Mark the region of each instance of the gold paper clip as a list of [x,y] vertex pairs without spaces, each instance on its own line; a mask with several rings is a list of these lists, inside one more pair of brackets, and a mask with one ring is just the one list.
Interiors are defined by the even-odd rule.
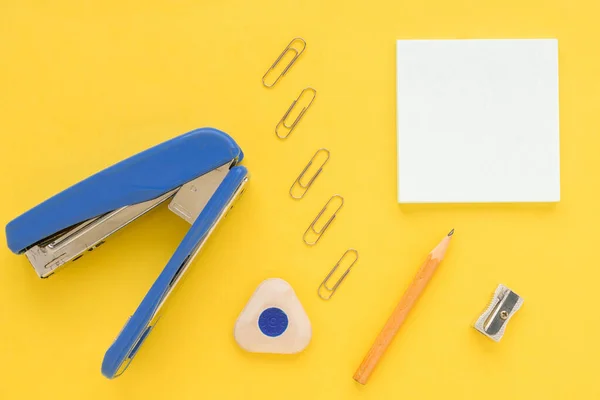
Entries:
[[[289,191],[291,197],[295,199],[300,199],[306,194],[308,190],[312,185],[315,180],[320,174],[322,172],[323,168],[328,161],[330,156],[329,150],[325,148],[321,148],[315,153],[309,162],[294,182]],[[304,176],[307,171],[321,152],[326,152],[326,157],[315,174],[314,174],[306,184],[302,183]],[[299,197],[294,195],[294,189],[297,185],[303,190]]]
[[[336,264],[331,270],[325,278],[319,287],[317,292],[319,296],[324,300],[328,300],[332,297],[339,286],[343,281],[349,273],[354,264],[357,262],[359,256],[357,250],[353,249],[348,249],[342,256]],[[335,272],[348,253],[354,253],[355,257],[354,261],[350,265],[332,287],[328,287],[328,281]],[[322,291],[323,288],[325,290],[326,296],[323,296]]]
[[[293,101],[291,105],[276,126],[275,131],[276,135],[281,139],[286,139],[290,135],[315,99],[317,94],[316,90],[310,87],[303,89],[298,98]],[[287,118],[294,107],[301,99],[305,93],[310,91],[312,93],[312,97],[310,101],[302,110],[291,125],[286,122],[286,118]],[[279,131],[282,126],[288,131],[284,136],[280,135]]]
[[[341,196],[336,194],[330,198],[326,204],[306,230],[303,236],[303,240],[307,245],[311,246],[316,244],[320,239],[324,233],[334,220],[337,214],[344,205],[344,198]],[[323,226],[320,230],[315,229],[316,224],[327,209],[329,205],[335,198],[339,198],[342,201],[335,211]],[[307,235],[310,236],[309,233],[316,235],[316,239],[312,241],[307,240]]]
[[[268,88],[273,87],[288,71],[304,51],[306,47],[306,43],[303,38],[297,37],[292,40],[264,75],[262,79],[263,85]],[[279,75],[272,84],[267,84],[266,79],[270,72],[273,71],[288,52],[294,53],[293,57],[283,71]],[[296,44],[301,44],[301,47],[293,46]]]

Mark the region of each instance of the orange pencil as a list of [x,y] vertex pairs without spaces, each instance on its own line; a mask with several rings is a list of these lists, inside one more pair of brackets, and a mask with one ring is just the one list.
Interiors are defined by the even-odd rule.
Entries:
[[429,254],[393,312],[359,367],[352,378],[364,386],[379,360],[404,322],[408,314],[418,298],[421,294],[430,280],[445,254],[454,231],[453,228]]

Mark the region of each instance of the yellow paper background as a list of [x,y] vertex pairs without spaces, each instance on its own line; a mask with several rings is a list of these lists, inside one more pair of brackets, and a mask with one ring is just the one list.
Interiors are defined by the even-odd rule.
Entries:
[[[126,374],[111,382],[99,374],[103,354],[184,236],[189,226],[162,206],[109,239],[105,246],[46,280],[38,279],[24,256],[13,255],[3,244],[0,249],[0,398],[91,399],[173,398],[184,399],[599,399],[597,379],[600,329],[597,248],[600,123],[599,2],[570,0],[418,1],[107,1],[101,2],[4,0],[0,5],[0,181],[2,189],[0,220],[3,224],[61,190],[118,161],[196,127],[213,126],[229,132],[243,148],[252,177],[245,195],[211,238]],[[559,204],[399,206],[396,202],[395,40],[403,38],[522,38],[554,37],[559,39],[562,198]],[[294,287],[313,324],[313,339],[306,352],[293,356],[247,354],[238,348],[231,335],[235,319],[258,284],[268,277],[282,277]],[[446,259],[366,387],[356,384],[351,377],[426,254],[451,227],[457,231]],[[471,328],[498,283],[506,284],[526,299],[500,343],[490,341]],[[309,45],[296,66],[271,90],[261,86],[263,72],[294,36],[303,36]],[[274,136],[274,126],[301,89],[308,85],[318,90],[317,99],[294,133],[283,143]],[[312,249],[302,244],[301,235],[327,199],[336,192],[345,196],[345,206],[321,242]],[[331,160],[305,199],[294,202],[287,193],[291,183],[318,147],[330,148]],[[331,302],[316,297],[317,285],[349,246],[360,251],[360,259]]]

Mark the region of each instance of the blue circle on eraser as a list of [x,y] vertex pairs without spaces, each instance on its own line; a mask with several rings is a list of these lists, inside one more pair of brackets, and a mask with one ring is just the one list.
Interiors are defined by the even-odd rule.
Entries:
[[264,310],[259,317],[258,321],[258,325],[262,333],[267,336],[271,337],[275,337],[279,336],[285,332],[288,326],[288,318],[285,312],[280,309],[275,307],[271,307]]

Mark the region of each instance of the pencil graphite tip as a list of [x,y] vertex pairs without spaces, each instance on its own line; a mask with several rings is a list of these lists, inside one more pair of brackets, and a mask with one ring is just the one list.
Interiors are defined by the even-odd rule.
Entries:
[[455,230],[453,228],[448,234],[447,236],[450,237],[453,235]]

